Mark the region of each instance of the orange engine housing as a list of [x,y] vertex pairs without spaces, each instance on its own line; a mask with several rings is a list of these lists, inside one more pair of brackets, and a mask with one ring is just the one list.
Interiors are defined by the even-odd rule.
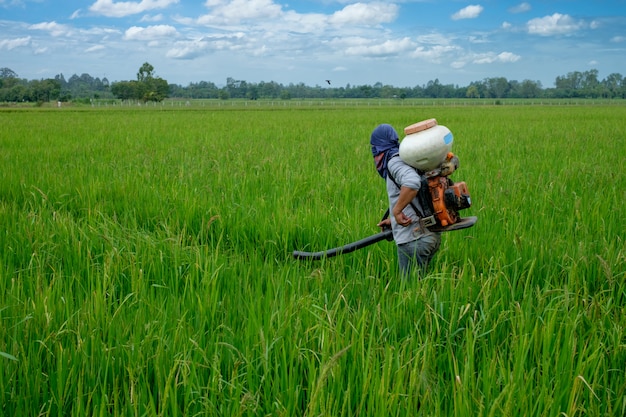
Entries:
[[440,225],[444,227],[458,222],[460,218],[457,210],[469,207],[470,203],[470,198],[468,189],[465,182],[460,182],[454,183],[445,176],[436,176],[427,179],[433,208],[433,214]]

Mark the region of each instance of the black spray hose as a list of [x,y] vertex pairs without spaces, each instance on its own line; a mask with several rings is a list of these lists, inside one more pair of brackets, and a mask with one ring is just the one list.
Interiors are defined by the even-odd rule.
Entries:
[[[312,252],[294,251],[293,254],[294,258],[299,259],[306,259],[319,260],[326,257],[326,258],[333,257],[338,255],[352,252],[386,239],[392,242],[393,238],[391,228],[385,228],[383,231],[377,234],[340,247],[331,249],[326,251]],[[381,220],[382,221],[389,217],[389,207],[385,212]]]
[[391,229],[387,229],[387,230],[349,244],[340,247],[318,252],[312,252],[294,251],[293,254],[294,258],[299,259],[307,259],[318,260],[352,252],[373,244],[383,240],[393,240],[393,237]]

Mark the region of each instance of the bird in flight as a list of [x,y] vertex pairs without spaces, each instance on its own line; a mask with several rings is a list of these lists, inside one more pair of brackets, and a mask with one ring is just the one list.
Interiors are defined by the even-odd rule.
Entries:
[[331,82],[330,80],[329,80],[325,80],[330,86]]

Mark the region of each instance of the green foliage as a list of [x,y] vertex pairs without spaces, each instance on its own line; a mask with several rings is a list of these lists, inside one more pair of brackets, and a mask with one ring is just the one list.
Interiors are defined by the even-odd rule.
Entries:
[[[61,91],[59,97],[62,101],[85,98],[92,99],[96,96],[109,99],[114,96],[124,100],[160,101],[167,97],[190,99],[246,99],[250,100],[267,99],[336,99],[377,98],[381,99],[442,98],[500,99],[541,98],[562,98],[621,99],[626,98],[626,79],[619,73],[609,74],[605,79],[599,80],[597,70],[575,71],[555,78],[555,88],[544,88],[539,81],[525,79],[521,82],[503,77],[492,77],[472,82],[467,86],[440,83],[439,79],[428,81],[425,85],[403,86],[384,85],[378,81],[373,85],[354,85],[336,86],[328,81],[321,85],[308,86],[303,83],[284,85],[274,81],[254,83],[228,77],[224,87],[220,87],[213,82],[191,82],[186,86],[171,84],[154,75],[154,67],[146,62],[139,68],[136,81],[120,81],[110,85],[107,78],[93,78],[88,74],[74,75],[66,81],[62,73],[53,79],[60,83]],[[30,100],[23,88],[10,89],[16,82],[28,86],[31,82],[18,79],[16,74],[8,68],[0,68],[0,101],[19,101]]]
[[146,62],[140,68],[138,72],[136,81],[122,81],[111,84],[111,91],[116,98],[123,100],[140,100],[144,102],[160,102],[168,97],[169,90],[169,86],[166,80],[154,76],[154,67],[150,64]]
[[3,78],[0,87],[0,102],[38,102],[42,103],[52,100],[56,100],[60,97],[61,87],[58,81],[53,79],[35,80],[27,83],[14,77]]
[[[387,106],[345,107],[262,109],[142,108],[1,110],[0,231],[0,415],[182,415],[247,415],[490,416],[625,415],[626,345],[626,250],[623,221],[626,175],[621,167],[625,147],[625,106]],[[367,139],[377,123],[388,122],[398,129],[431,116],[452,130],[461,164],[453,179],[466,181],[475,203],[465,214],[480,217],[474,228],[443,235],[442,247],[428,275],[418,282],[398,279],[395,246],[387,241],[341,257],[315,262],[294,261],[291,251],[327,249],[377,232],[376,224],[387,205],[383,184],[375,171]]]

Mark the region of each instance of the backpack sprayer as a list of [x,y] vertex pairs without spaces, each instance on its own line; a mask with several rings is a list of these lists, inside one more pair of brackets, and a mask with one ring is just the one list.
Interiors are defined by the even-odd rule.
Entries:
[[[454,182],[448,177],[458,168],[459,160],[451,151],[453,136],[448,128],[437,123],[436,119],[428,119],[409,126],[404,129],[406,136],[401,142],[399,148],[399,156],[407,164],[418,170],[422,179],[422,183],[417,197],[422,208],[421,212],[415,210],[420,216],[421,225],[433,232],[445,232],[464,229],[473,226],[477,220],[476,216],[461,218],[458,212],[471,206],[471,198],[465,182]],[[318,260],[324,258],[352,252],[383,240],[393,241],[392,229],[386,228],[382,232],[343,246],[320,252],[312,252],[294,251],[293,256],[297,259],[311,259]],[[383,218],[387,217],[388,211]]]

